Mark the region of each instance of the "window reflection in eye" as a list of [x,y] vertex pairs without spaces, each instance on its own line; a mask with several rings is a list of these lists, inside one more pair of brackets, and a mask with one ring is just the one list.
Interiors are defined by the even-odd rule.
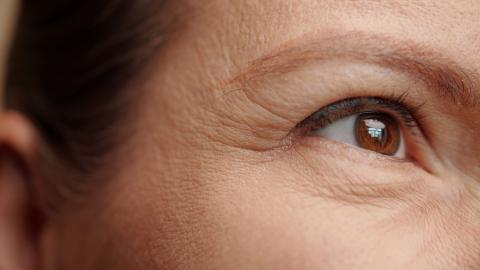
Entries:
[[357,142],[360,147],[387,155],[400,157],[401,158],[405,158],[405,150],[400,147],[403,143],[404,139],[399,125],[395,119],[388,114],[378,113],[369,113],[365,114],[362,114],[356,117],[354,132]]
[[420,108],[410,109],[403,105],[403,97],[395,100],[373,97],[363,97],[344,100],[330,105],[321,109],[300,123],[297,127],[304,130],[303,133],[309,136],[318,136],[327,139],[341,142],[349,144],[384,155],[391,156],[401,159],[405,159],[409,156],[406,150],[405,134],[419,128],[412,114]]

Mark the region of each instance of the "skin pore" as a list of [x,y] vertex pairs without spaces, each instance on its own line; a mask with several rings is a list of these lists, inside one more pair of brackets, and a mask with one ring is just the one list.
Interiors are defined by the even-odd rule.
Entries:
[[[480,18],[480,2],[472,0],[447,1],[252,0],[238,1],[211,0],[207,1],[183,1],[179,8],[182,22],[154,60],[152,66],[128,90],[136,92],[135,107],[124,123],[130,134],[108,159],[108,163],[84,179],[90,184],[87,193],[64,203],[55,214],[49,215],[38,237],[34,263],[48,269],[426,269],[479,269],[480,262],[480,146],[477,142],[480,132]],[[401,160],[319,136],[308,136],[300,123],[319,110],[346,99],[359,97],[377,97],[402,101],[410,110],[416,125],[401,124],[408,159]],[[11,132],[21,130],[30,136],[34,135],[25,120],[12,117],[2,123],[1,143],[8,145],[27,160],[35,159],[33,139],[12,139]],[[30,171],[38,171],[33,160]],[[13,127],[18,127],[7,133],[4,127]],[[33,181],[42,181],[38,174]]]

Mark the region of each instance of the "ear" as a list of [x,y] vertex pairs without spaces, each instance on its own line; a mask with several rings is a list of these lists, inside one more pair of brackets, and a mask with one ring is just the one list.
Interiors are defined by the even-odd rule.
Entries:
[[0,5],[0,269],[19,270],[32,270],[40,268],[40,261],[37,252],[38,227],[39,225],[29,186],[29,177],[32,160],[35,150],[35,134],[32,125],[24,118],[18,114],[4,112],[3,105],[3,92],[6,61],[13,31],[13,27],[19,4],[19,0],[1,0]]
[[31,270],[40,268],[39,254],[37,252],[37,247],[41,223],[41,217],[38,210],[35,206],[31,190],[30,176],[32,160],[36,150],[36,139],[34,130],[30,122],[17,113],[4,113],[0,118],[0,269],[21,270]]

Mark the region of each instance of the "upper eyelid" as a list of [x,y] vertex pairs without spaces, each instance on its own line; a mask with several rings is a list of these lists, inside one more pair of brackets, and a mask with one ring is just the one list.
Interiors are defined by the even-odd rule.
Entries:
[[327,35],[319,40],[306,39],[299,42],[292,42],[294,46],[284,46],[278,51],[260,58],[252,62],[250,66],[240,74],[227,81],[227,84],[241,83],[246,85],[250,81],[260,80],[264,77],[274,74],[281,75],[292,71],[312,61],[324,61],[344,58],[367,63],[371,63],[407,74],[415,80],[420,80],[427,85],[426,89],[433,92],[433,95],[444,99],[455,106],[460,106],[464,109],[469,108],[480,111],[480,93],[476,90],[480,84],[479,78],[472,76],[473,72],[468,71],[457,64],[431,49],[417,44],[411,41],[398,40],[388,36],[368,34],[364,32],[355,31],[344,34]]

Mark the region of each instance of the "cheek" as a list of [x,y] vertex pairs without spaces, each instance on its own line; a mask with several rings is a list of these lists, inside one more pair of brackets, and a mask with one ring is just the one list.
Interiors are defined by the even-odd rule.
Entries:
[[[478,240],[471,236],[478,235],[478,227],[467,220],[480,220],[472,216],[475,211],[455,215],[454,199],[450,189],[439,179],[399,167],[387,170],[377,167],[359,165],[358,161],[347,164],[337,159],[325,159],[319,163],[313,162],[304,151],[302,159],[280,158],[268,162],[245,166],[230,164],[228,172],[218,167],[216,173],[203,175],[219,181],[206,202],[206,216],[211,222],[215,234],[210,236],[215,256],[215,261],[225,269],[388,269],[395,265],[401,269],[425,269],[435,264],[440,269],[449,269],[478,264]],[[338,193],[317,192],[326,184],[345,183],[348,178],[348,185],[330,190]],[[363,183],[378,183],[366,188],[358,188]],[[458,195],[465,199],[462,203],[473,202],[462,195]],[[341,168],[351,168],[349,173]],[[356,187],[354,181],[360,181]],[[375,189],[383,185],[383,189]],[[403,184],[412,181],[410,185]]]
[[[340,182],[345,180],[338,177],[333,167],[322,167],[324,173],[316,178],[306,178],[306,171],[287,163],[273,161],[246,167],[230,165],[228,173],[219,169],[216,173],[204,176],[210,179],[217,179],[219,184],[206,203],[206,217],[214,228],[215,234],[209,236],[212,242],[216,261],[226,269],[359,269],[363,265],[388,266],[392,261],[393,256],[398,265],[405,265],[415,257],[422,235],[412,228],[407,235],[403,232],[408,228],[396,227],[390,218],[404,207],[395,205],[395,210],[382,205],[353,203],[343,200],[338,200],[313,192],[307,192],[308,187],[305,183],[314,181],[323,182]],[[375,259],[371,257],[372,252],[386,255]]]
[[[142,169],[124,174],[101,197],[108,209],[99,210],[108,217],[102,230],[110,232],[114,248],[110,251],[112,260],[121,257],[133,265],[147,269],[359,269],[390,269],[393,265],[401,269],[424,269],[436,264],[438,269],[449,269],[478,264],[479,244],[479,225],[465,221],[480,220],[471,207],[472,201],[461,194],[455,199],[439,180],[415,171],[406,164],[380,166],[384,161],[360,162],[354,154],[342,159],[332,154],[321,153],[300,148],[264,158],[263,154],[248,152],[244,155],[233,153],[212,156],[194,169],[185,170],[180,174],[168,173],[167,169],[158,169],[158,162],[156,171]],[[131,254],[128,258],[117,254]]]
[[[458,186],[450,186],[450,194],[432,200],[429,207],[424,209],[429,211],[428,219],[424,219],[425,236],[423,252],[428,255],[428,264],[437,266],[438,269],[478,269],[480,266],[480,201],[478,196]],[[444,268],[447,264],[450,268]]]

